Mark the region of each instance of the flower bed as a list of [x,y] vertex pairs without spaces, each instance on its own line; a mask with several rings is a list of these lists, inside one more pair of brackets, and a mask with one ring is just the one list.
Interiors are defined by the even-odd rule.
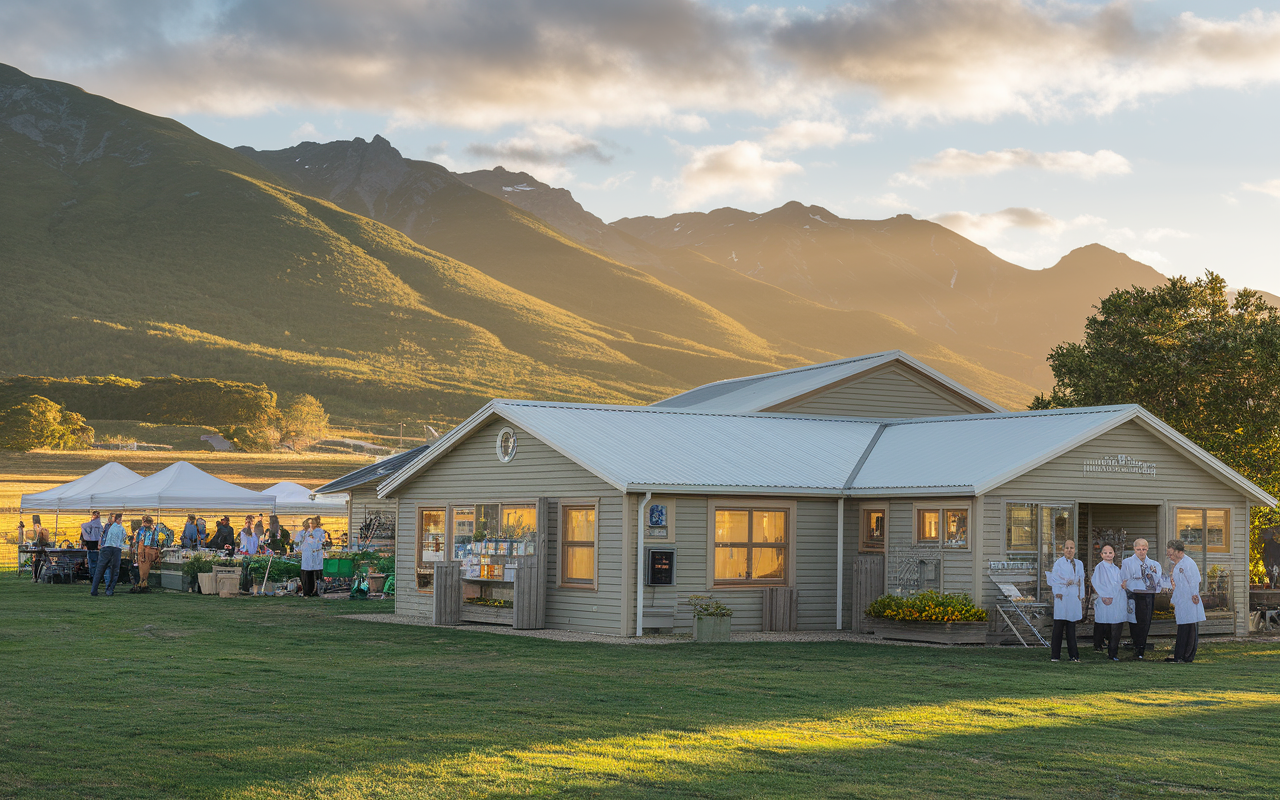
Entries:
[[971,598],[966,594],[949,595],[931,590],[909,597],[883,595],[867,607],[866,613],[868,617],[905,622],[951,623],[956,622],[986,622],[988,612],[975,606]]

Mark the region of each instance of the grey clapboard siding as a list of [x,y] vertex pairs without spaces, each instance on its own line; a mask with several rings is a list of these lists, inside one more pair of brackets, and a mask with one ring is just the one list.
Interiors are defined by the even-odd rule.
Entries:
[[[1231,570],[1236,584],[1237,635],[1247,634],[1247,588],[1248,538],[1247,497],[1176,450],[1132,420],[994,490],[986,505],[986,553],[1002,557],[1005,550],[1005,525],[1002,502],[1042,502],[1073,501],[1092,505],[1095,527],[1120,526],[1132,532],[1149,530],[1153,556],[1165,563],[1164,545],[1175,536],[1176,507],[1228,508],[1231,513],[1231,552],[1222,554],[1210,553],[1208,565],[1201,565],[1202,571],[1217,563]],[[1083,473],[1083,459],[1117,455],[1122,454],[1157,465],[1155,475],[1120,473]],[[984,589],[984,597],[994,598],[994,586]],[[1152,528],[1152,517],[1160,521],[1159,528]],[[1146,506],[1145,510],[1123,506]]]
[[[519,428],[517,455],[508,463],[498,461],[495,450],[496,434],[508,423],[497,421],[483,427],[397,491],[400,504],[397,544],[397,583],[407,588],[397,592],[397,612],[430,614],[426,597],[413,588],[414,553],[417,531],[417,507],[450,503],[548,498],[547,523],[548,554],[545,623],[548,627],[609,632],[621,631],[621,604],[622,496],[613,487]],[[554,541],[558,535],[558,517],[552,509],[560,499],[599,500],[598,525],[599,572],[597,590],[563,589],[555,585]]]
[[892,367],[864,376],[860,376],[820,394],[780,408],[779,410],[805,414],[884,418],[944,416],[984,412],[988,410],[979,407],[940,386],[933,386],[923,379],[913,378],[898,368]]

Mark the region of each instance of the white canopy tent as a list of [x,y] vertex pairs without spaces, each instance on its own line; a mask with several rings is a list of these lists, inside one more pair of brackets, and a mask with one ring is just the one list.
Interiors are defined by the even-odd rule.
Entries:
[[313,491],[297,483],[285,481],[263,490],[264,494],[273,495],[275,499],[275,514],[328,515],[346,515],[349,494],[345,493],[324,494],[312,499]]
[[261,512],[275,511],[275,496],[245,489],[206,473],[188,462],[176,462],[167,468],[127,486],[109,491],[93,493],[90,499],[94,508],[118,510],[253,510]]
[[142,476],[116,462],[110,462],[90,473],[67,483],[41,492],[21,495],[20,511],[87,511],[93,509],[89,499],[93,494],[116,491],[142,480]]

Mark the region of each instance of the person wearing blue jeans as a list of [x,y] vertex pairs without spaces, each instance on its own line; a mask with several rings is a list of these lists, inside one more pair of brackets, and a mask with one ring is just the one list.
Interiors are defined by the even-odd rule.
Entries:
[[113,596],[119,573],[122,548],[126,538],[125,530],[121,522],[123,514],[117,513],[112,518],[111,523],[104,532],[100,549],[97,567],[94,573],[90,596],[98,596],[98,586],[106,575],[107,579],[105,595]]
[[81,542],[87,553],[88,572],[91,580],[96,571],[100,545],[104,529],[100,519],[100,511],[91,511],[91,520],[81,525]]

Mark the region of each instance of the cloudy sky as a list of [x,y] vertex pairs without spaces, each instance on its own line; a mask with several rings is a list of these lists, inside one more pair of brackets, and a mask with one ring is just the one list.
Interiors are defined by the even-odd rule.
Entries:
[[300,142],[384,135],[408,157],[436,161],[458,171],[504,165],[566,188],[603,219],[730,206],[761,211],[794,199],[854,218],[881,218],[901,213],[937,220],[1024,267],[1047,267],[1072,248],[1099,241],[1173,275],[1219,271],[1231,284],[1280,292],[1280,266],[1273,241],[1280,215],[1280,12],[1241,2],[1034,2],[1030,0],[883,0],[831,5],[756,4],[686,0],[385,0],[6,0],[0,7],[0,60],[31,74],[67,81],[141,109],[173,117],[222,144],[278,149]]

